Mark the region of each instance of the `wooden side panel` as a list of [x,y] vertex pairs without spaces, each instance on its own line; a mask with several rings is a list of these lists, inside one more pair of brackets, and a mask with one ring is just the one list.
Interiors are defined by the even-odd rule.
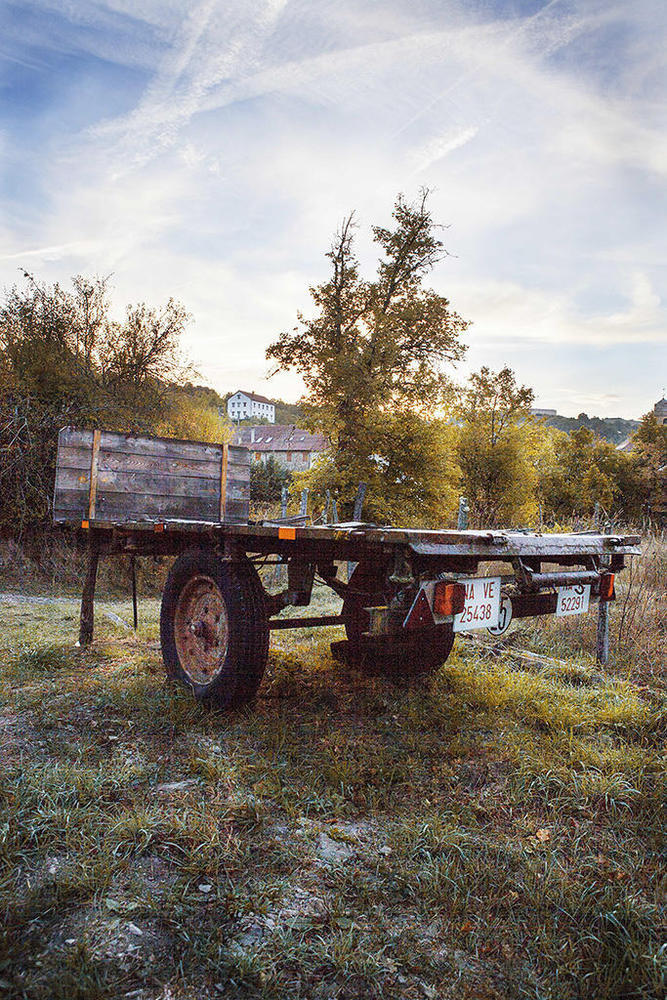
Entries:
[[95,519],[120,523],[147,521],[192,520],[207,523],[244,523],[248,521],[250,460],[246,448],[187,441],[64,428],[59,437],[53,510],[55,521],[72,523]]

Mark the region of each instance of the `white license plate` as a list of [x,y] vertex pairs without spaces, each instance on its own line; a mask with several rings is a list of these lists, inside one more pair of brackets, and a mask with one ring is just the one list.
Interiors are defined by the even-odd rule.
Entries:
[[462,612],[454,617],[453,628],[454,632],[459,632],[498,626],[501,592],[501,578],[496,576],[491,578],[471,578],[459,581],[466,586],[466,595],[464,608]]
[[561,587],[557,589],[557,597],[556,616],[566,616],[580,614],[587,612],[589,608],[591,585],[575,585],[567,587]]

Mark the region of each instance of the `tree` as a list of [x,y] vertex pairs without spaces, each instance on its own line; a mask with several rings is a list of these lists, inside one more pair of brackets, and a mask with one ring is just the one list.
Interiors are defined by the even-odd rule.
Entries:
[[109,314],[108,279],[75,277],[70,291],[57,284],[47,286],[26,273],[24,286],[10,289],[0,307],[0,528],[19,534],[23,526],[38,524],[47,518],[53,485],[57,429],[68,423],[126,431],[151,432],[169,411],[171,384],[185,375],[178,345],[189,316],[181,305],[171,300],[160,310],[141,305],[128,308],[123,322],[113,321]]
[[546,518],[557,523],[568,523],[573,516],[591,518],[598,502],[610,515],[625,519],[635,519],[642,511],[642,489],[635,456],[619,451],[611,443],[599,438],[587,426],[580,426],[572,434],[551,430],[549,435],[553,444],[553,451],[549,461],[541,472],[539,489]]
[[[353,247],[354,215],[345,220],[327,256],[331,264],[330,280],[309,290],[316,308],[315,317],[307,319],[299,312],[299,324],[269,347],[266,356],[276,362],[276,369],[295,369],[303,378],[307,391],[303,402],[309,423],[324,432],[332,443],[327,465],[330,483],[338,489],[341,500],[352,501],[359,481],[371,482],[377,475],[378,439],[395,437],[396,423],[409,427],[417,438],[427,432],[420,424],[446,399],[451,385],[443,366],[457,362],[466,349],[459,339],[469,324],[451,309],[447,298],[422,286],[425,275],[446,255],[427,207],[428,192],[424,191],[417,203],[409,204],[399,195],[393,210],[394,228],[373,227],[373,237],[382,254],[374,281],[362,280]],[[426,483],[432,471],[429,455],[425,455],[422,466],[411,471],[420,483]],[[401,465],[401,454],[393,450],[391,455],[382,455],[392,466]],[[400,473],[387,486],[391,492],[383,499],[385,507],[392,497],[392,483],[400,483]],[[369,512],[379,499],[369,491]],[[408,449],[417,444],[414,436],[401,444]]]
[[535,424],[529,413],[535,395],[529,387],[518,385],[513,371],[506,367],[495,373],[485,366],[470,376],[467,388],[463,391],[458,411],[461,426],[458,444],[458,459],[462,474],[463,490],[470,503],[473,522],[479,525],[514,524],[531,522],[536,512],[535,490],[537,475],[532,459],[535,439]]
[[631,454],[636,468],[646,512],[663,523],[667,520],[667,425],[659,424],[655,412],[649,412],[643,416],[639,427],[633,436],[633,448]]
[[265,462],[252,462],[250,469],[250,497],[251,501],[267,503],[280,501],[283,488],[289,488],[292,478],[290,471],[278,464],[273,456],[269,456]]

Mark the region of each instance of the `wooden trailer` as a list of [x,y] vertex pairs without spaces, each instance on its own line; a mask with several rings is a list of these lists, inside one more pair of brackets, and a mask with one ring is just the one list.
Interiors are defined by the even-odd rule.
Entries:
[[[59,436],[53,519],[87,534],[88,565],[82,598],[79,642],[84,646],[92,641],[95,583],[99,558],[111,554],[176,556],[163,591],[160,626],[162,653],[167,674],[189,686],[196,697],[223,707],[251,700],[260,685],[267,659],[270,629],[342,624],[347,638],[332,645],[333,654],[368,671],[402,674],[427,673],[446,661],[458,632],[482,629],[501,635],[513,619],[548,614],[565,615],[585,613],[592,602],[614,600],[614,575],[624,568],[626,557],[639,553],[638,536],[589,533],[553,534],[504,530],[481,531],[415,530],[357,522],[313,525],[305,518],[253,522],[249,520],[249,456],[246,448],[64,428]],[[287,606],[308,606],[316,576],[343,599],[341,615],[289,618],[275,618]],[[287,566],[287,583],[280,593],[267,593],[257,568],[275,562]],[[339,575],[341,563],[356,564],[349,580]]]

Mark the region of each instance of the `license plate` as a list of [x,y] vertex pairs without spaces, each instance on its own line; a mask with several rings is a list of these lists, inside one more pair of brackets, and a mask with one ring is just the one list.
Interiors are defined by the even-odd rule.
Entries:
[[580,614],[587,612],[589,608],[591,585],[575,585],[567,587],[561,587],[557,589],[557,595],[556,616],[564,616]]
[[497,626],[499,615],[501,592],[501,578],[496,576],[491,578],[470,578],[459,582],[465,583],[466,591],[465,605],[462,612],[454,617],[453,626],[454,632],[460,632]]

